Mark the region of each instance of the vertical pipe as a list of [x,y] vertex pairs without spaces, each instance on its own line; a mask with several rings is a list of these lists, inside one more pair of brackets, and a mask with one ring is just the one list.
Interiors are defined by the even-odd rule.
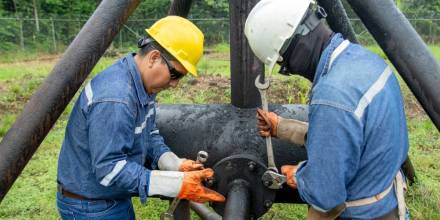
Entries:
[[259,0],[229,0],[230,20],[230,44],[231,74],[231,101],[234,106],[241,108],[253,108],[261,105],[260,96],[257,89],[254,84],[255,78],[260,74],[264,72],[264,64],[256,58],[249,46],[246,38],[244,34],[244,25],[247,17],[250,11]]
[[348,0],[348,2],[357,14],[378,43],[381,47],[414,94],[438,129],[440,128],[440,65],[427,46],[405,17],[395,5],[392,0]]
[[235,180],[231,183],[231,187],[228,193],[225,207],[223,217],[226,220],[235,220],[250,219],[249,211],[250,205],[250,195],[247,182],[243,180]]
[[328,15],[326,19],[329,25],[333,31],[340,33],[347,39],[354,43],[358,43],[355,33],[346,12],[342,3],[341,0],[318,0],[320,6],[322,6],[326,11]]
[[192,0],[173,0],[169,10],[168,13],[170,15],[175,15],[183,17],[187,17],[189,14],[190,9],[192,4]]
[[[181,200],[175,210],[173,214],[174,218],[174,220],[189,220],[191,219],[190,214],[190,208],[189,201],[187,200]],[[171,203],[173,201],[170,201],[170,205]]]
[[[190,9],[192,4],[192,0],[173,0],[169,9],[168,14],[171,15],[175,15],[183,17],[187,17],[189,14]],[[190,218],[190,208],[189,201],[187,200],[181,200],[175,210],[173,214],[174,215],[174,219],[179,220],[189,220]]]
[[37,91],[31,98],[15,122],[6,134],[0,144],[0,201],[2,200],[14,182],[69,102],[112,41],[113,39],[127,19],[138,5],[141,0],[120,0],[116,1],[103,1],[96,10],[70,45],[64,54],[62,59],[58,62],[50,74]]

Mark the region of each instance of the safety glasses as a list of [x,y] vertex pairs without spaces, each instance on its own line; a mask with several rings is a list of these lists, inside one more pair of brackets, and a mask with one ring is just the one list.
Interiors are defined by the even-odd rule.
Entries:
[[171,64],[169,60],[168,60],[161,54],[162,59],[164,60],[168,68],[170,75],[170,79],[173,80],[178,80],[185,76],[187,74],[184,74],[176,70],[176,68]]

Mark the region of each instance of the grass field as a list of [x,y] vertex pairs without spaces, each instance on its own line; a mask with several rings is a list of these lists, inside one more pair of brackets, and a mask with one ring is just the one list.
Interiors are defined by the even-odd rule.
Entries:
[[[55,125],[24,170],[0,205],[0,219],[58,219],[55,202],[57,160],[68,116],[72,106],[72,101]],[[418,182],[410,188],[407,199],[412,219],[440,219],[440,166],[438,162],[440,158],[440,136],[438,131],[426,115],[402,80],[400,80],[404,97],[410,138],[410,155],[417,172]],[[59,57],[55,55],[25,55],[19,54],[7,54],[0,59],[0,139],[6,132],[20,112],[26,102],[51,70]],[[216,47],[208,48],[208,52],[200,64],[201,76],[196,79],[188,77],[182,80],[177,89],[162,92],[158,97],[158,103],[229,103],[230,97],[229,57],[228,45],[217,45]],[[275,75],[274,83],[271,89],[270,99],[272,103],[306,103],[310,83],[300,77],[286,77]],[[276,204],[262,219],[304,219],[306,207],[302,205],[294,205]],[[167,203],[158,199],[150,199],[147,206],[140,205],[138,199],[134,198],[137,219],[157,219],[162,211],[167,207]],[[104,69],[115,61],[118,57],[103,57],[93,71],[92,76]],[[440,60],[440,46],[431,46],[432,50]],[[381,50],[371,46],[371,50],[384,56]]]

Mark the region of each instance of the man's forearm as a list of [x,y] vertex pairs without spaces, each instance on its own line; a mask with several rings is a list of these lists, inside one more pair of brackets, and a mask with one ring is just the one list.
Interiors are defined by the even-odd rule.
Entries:
[[305,140],[308,129],[308,123],[293,119],[287,119],[280,117],[279,118],[279,122],[277,130],[277,136],[278,138],[286,140],[292,143],[300,145],[304,145],[305,144]]

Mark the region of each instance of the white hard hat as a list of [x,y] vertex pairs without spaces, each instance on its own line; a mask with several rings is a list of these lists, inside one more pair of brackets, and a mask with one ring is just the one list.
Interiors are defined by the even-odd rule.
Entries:
[[245,35],[253,52],[262,62],[268,66],[270,73],[274,66],[281,56],[280,51],[287,40],[292,37],[294,33],[298,31],[301,22],[307,13],[310,6],[315,3],[313,0],[262,0],[255,5],[255,6],[248,15],[244,28]]

